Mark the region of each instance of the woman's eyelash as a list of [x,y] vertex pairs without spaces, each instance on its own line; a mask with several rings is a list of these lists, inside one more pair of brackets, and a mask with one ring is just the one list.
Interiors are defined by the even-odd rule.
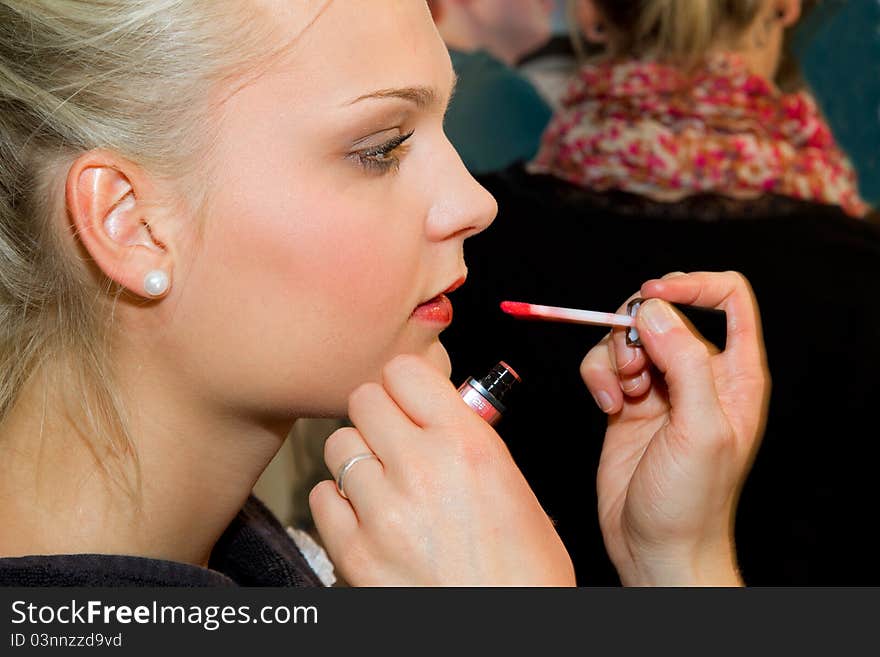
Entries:
[[352,157],[355,157],[360,165],[367,170],[382,173],[392,170],[396,170],[399,167],[400,161],[399,157],[395,156],[395,152],[414,134],[414,130],[408,133],[398,136],[378,146],[352,153]]

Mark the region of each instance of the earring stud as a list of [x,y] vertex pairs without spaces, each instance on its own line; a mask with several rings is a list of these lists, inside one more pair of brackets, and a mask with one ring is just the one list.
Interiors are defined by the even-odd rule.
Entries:
[[152,270],[145,275],[144,282],[144,289],[149,296],[156,297],[160,296],[168,290],[169,286],[169,276],[164,270]]

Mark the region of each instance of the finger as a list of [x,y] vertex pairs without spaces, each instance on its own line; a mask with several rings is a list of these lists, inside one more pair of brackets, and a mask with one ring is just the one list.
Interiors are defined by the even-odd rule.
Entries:
[[446,378],[425,360],[411,355],[396,356],[383,370],[383,385],[389,396],[410,420],[420,427],[449,424],[470,411],[450,381]]
[[710,358],[711,354],[705,343],[694,335],[688,327],[683,317],[668,303],[659,299],[650,299],[641,306],[636,319],[642,345],[655,366],[663,375],[667,385],[669,398],[673,411],[677,416],[700,422],[716,418],[719,406]]
[[[359,516],[369,511],[370,507],[376,505],[384,486],[384,471],[381,461],[377,458],[369,458],[354,463],[344,475],[344,491],[351,505]],[[338,480],[340,469],[353,457],[363,454],[373,454],[358,430],[351,427],[345,427],[334,432],[326,441],[324,451],[325,462],[332,476]]]
[[[637,377],[648,364],[644,352],[641,348],[628,345],[626,339],[627,329],[621,328],[614,328],[611,334],[611,349],[614,357],[613,361],[615,368],[622,378],[630,379]],[[617,310],[617,314],[628,314],[628,306],[631,301],[641,296],[640,292],[631,295]]]
[[614,349],[616,368],[621,377],[632,377],[637,376],[648,366],[648,362],[643,351],[640,347],[628,345],[626,339],[627,329],[615,329],[612,333],[613,351]]
[[644,350],[639,347],[628,345],[626,339],[627,329],[613,329],[611,338],[615,361],[616,369],[621,378],[631,378],[638,377],[647,366],[648,362],[644,354]]
[[645,282],[642,288],[642,296],[662,298],[667,301],[725,310],[727,317],[727,350],[732,350],[741,364],[743,358],[747,359],[747,366],[756,365],[764,360],[760,318],[756,300],[750,285],[744,276],[736,272],[698,272]]
[[413,442],[409,439],[418,428],[391,398],[381,384],[369,383],[358,387],[350,396],[348,408],[349,418],[358,431],[370,450],[375,453],[386,467],[398,467],[405,458],[405,450]]
[[311,491],[309,495],[309,504],[314,522],[325,548],[333,560],[338,563],[339,556],[345,553],[346,548],[351,546],[358,532],[359,526],[358,520],[352,505],[338,495],[334,481],[325,480],[318,483]]
[[[615,328],[611,333],[609,348],[613,365],[618,375],[620,388],[629,397],[640,397],[650,389],[650,376],[647,359],[642,348],[627,344],[627,329]],[[641,293],[637,293],[630,296],[618,310],[619,314],[627,314],[629,302],[639,297]]]
[[[646,366],[640,369],[631,367],[631,362],[627,373],[621,372],[619,364],[622,359],[617,353],[620,344],[625,346],[625,337],[621,338],[617,333],[625,333],[625,330],[615,329],[611,334],[608,343],[608,349],[610,361],[617,374],[619,387],[627,397],[638,398],[647,392],[650,386],[650,375]],[[647,366],[647,360],[642,349],[638,348],[642,355],[638,358]]]
[[590,350],[583,360],[580,367],[580,373],[583,380],[599,408],[606,414],[613,414],[619,412],[623,405],[623,395],[616,370],[613,365],[612,356],[609,350],[610,337],[606,336],[603,340]]
[[627,377],[619,377],[619,384],[623,393],[628,397],[637,398],[647,393],[650,388],[651,382],[651,377],[649,369],[643,369],[639,374]]

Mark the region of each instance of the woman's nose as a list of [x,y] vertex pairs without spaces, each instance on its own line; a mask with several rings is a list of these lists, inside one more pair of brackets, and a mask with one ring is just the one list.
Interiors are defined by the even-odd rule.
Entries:
[[437,199],[433,205],[429,214],[427,232],[430,239],[439,241],[455,237],[467,238],[485,230],[494,220],[498,210],[496,199],[467,171],[456,152],[455,157],[456,164],[450,167],[450,178],[441,177],[436,181]]

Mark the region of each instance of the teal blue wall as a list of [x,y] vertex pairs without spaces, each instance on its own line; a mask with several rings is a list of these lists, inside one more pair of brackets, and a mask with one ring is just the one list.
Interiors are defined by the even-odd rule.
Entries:
[[805,75],[817,97],[839,143],[851,156],[859,172],[862,194],[870,203],[880,203],[880,0],[823,0],[822,4],[798,29],[795,41],[795,50],[801,61]]

